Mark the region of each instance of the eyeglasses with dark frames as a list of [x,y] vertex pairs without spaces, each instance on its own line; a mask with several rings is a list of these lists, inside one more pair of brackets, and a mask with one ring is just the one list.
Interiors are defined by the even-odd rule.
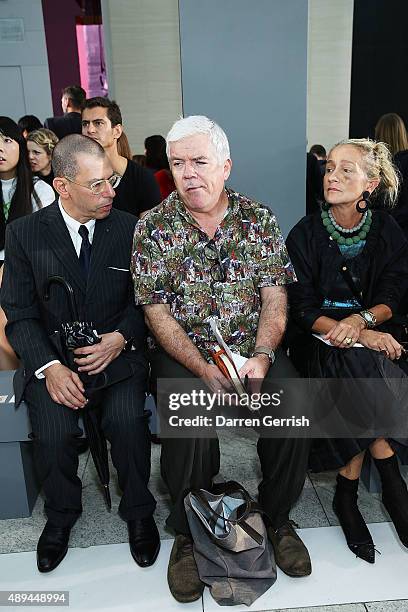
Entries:
[[213,262],[210,268],[210,273],[211,277],[214,282],[226,282],[226,274],[221,255],[218,249],[213,240],[210,240],[203,248],[205,258],[210,262]]

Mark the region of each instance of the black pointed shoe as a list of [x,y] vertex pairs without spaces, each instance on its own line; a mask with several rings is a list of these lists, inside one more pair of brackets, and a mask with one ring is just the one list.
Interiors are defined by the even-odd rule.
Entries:
[[154,564],[160,549],[160,539],[156,524],[152,515],[141,519],[128,520],[129,543],[131,554],[136,563],[141,567],[148,567]]
[[365,541],[358,542],[354,540],[349,526],[342,515],[338,510],[334,498],[333,503],[333,510],[339,520],[341,526],[349,549],[359,558],[371,564],[375,564],[375,547],[367,527],[368,536]]
[[37,547],[37,567],[40,572],[45,573],[53,571],[61,562],[67,554],[71,527],[58,527],[47,521],[43,531],[39,539]]

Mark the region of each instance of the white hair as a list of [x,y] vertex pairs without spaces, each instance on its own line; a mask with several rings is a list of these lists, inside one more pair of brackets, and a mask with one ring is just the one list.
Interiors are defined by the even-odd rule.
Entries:
[[198,134],[207,134],[211,142],[214,147],[217,158],[221,165],[228,159],[230,159],[230,152],[228,140],[226,134],[218,124],[205,116],[194,115],[177,120],[173,125],[167,135],[166,140],[166,150],[167,156],[170,160],[170,143],[179,141],[184,138]]

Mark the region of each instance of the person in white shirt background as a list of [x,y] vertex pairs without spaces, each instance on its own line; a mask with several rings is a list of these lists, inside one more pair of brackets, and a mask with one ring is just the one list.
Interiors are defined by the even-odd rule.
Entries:
[[[41,180],[34,181],[28,158],[27,145],[20,128],[10,117],[0,116],[0,234],[0,287],[2,276],[2,264],[4,260],[4,246],[6,225],[11,221],[25,215],[30,214],[52,203],[55,199],[54,191],[51,186]],[[4,331],[6,320],[3,310],[0,308],[0,369],[14,369],[17,365],[17,359],[5,336]]]

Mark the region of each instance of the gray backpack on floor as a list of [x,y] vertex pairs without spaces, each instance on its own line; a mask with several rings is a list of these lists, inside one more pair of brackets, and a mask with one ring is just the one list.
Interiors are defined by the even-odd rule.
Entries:
[[218,493],[211,493],[202,489],[193,491],[186,495],[184,502],[189,525],[194,543],[194,554],[200,578],[210,589],[212,597],[221,605],[251,604],[272,586],[276,580],[276,568],[272,546],[268,539],[265,525],[262,516],[263,512],[258,503],[253,500],[242,486],[234,481],[215,485]]

